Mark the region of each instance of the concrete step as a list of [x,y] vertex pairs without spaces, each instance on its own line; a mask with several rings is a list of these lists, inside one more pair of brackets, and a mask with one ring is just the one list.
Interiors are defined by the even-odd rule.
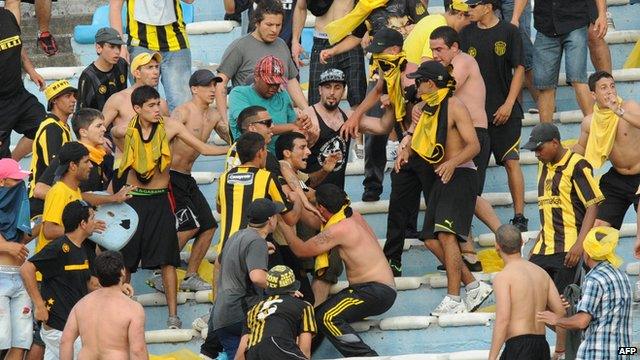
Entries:
[[[58,46],[58,54],[54,55],[56,56],[63,53],[68,53],[73,54],[73,49],[71,45],[71,40],[73,35],[69,34],[57,33],[53,33]],[[29,55],[30,56],[34,56],[40,54],[44,54],[44,52],[39,46],[37,41],[37,37],[35,35],[32,37],[23,37],[22,42],[23,46]],[[61,65],[64,66],[72,66],[70,65]]]
[[[42,50],[38,49],[34,52],[29,53],[29,57],[37,68],[55,67],[60,66],[63,64],[66,66],[73,65],[80,65],[78,58],[71,52],[60,52],[53,56],[47,56]],[[76,85],[78,81],[75,81],[71,84]]]
[[[50,32],[55,36],[59,34],[72,34],[76,25],[85,24],[91,24],[93,15],[92,11],[91,13],[76,15],[52,16],[50,23]],[[38,31],[38,23],[35,16],[31,16],[27,17],[23,17],[21,23],[22,39],[31,38],[36,38]]]

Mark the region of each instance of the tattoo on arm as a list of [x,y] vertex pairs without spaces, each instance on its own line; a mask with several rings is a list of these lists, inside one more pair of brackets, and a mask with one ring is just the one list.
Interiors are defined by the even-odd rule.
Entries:
[[319,245],[321,246],[325,246],[330,243],[332,237],[330,232],[332,231],[330,230],[325,230],[318,234],[318,235],[314,237],[314,241]]
[[220,119],[214,128],[217,133],[227,144],[231,145],[232,143],[230,135],[229,126],[227,122]]

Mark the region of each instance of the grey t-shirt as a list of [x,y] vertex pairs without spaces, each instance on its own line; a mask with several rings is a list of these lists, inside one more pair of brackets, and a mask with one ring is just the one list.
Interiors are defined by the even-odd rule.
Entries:
[[245,228],[236,232],[226,241],[222,251],[220,272],[217,281],[215,303],[213,311],[213,330],[221,328],[237,323],[245,321],[247,311],[262,298],[262,289],[254,286],[250,279],[249,274],[252,270],[259,269],[267,270],[268,264],[268,252],[266,242],[255,229]]
[[286,44],[281,38],[277,38],[274,42],[269,44],[257,40],[250,33],[234,41],[227,47],[217,71],[222,73],[231,79],[233,86],[246,85],[253,82],[253,75],[256,63],[262,56],[271,55],[278,57],[282,61],[285,66],[285,72],[287,79],[294,79],[298,74],[298,70],[294,63],[289,49]]

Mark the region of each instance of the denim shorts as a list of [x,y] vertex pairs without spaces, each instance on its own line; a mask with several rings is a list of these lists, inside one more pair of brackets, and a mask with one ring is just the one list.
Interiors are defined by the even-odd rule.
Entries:
[[[532,11],[530,2],[528,0],[519,20],[519,31],[522,39],[523,63],[526,71],[533,69],[533,44],[531,40],[531,31]],[[501,6],[502,19],[507,22],[510,22],[513,15],[514,7],[514,0],[503,0]]]
[[[188,81],[191,75],[191,54],[190,49],[183,49],[176,51],[159,51],[162,57],[162,61],[160,65],[160,79],[169,108],[170,112],[176,107],[190,100],[191,96],[190,90],[188,86]],[[142,47],[134,46],[128,46],[131,60],[137,55],[144,52],[152,53],[153,51]],[[134,79],[130,79],[132,84]]]
[[[44,326],[40,329],[40,334],[45,346],[44,360],[59,360],[60,346],[62,334],[63,332],[59,330],[51,328],[46,330]],[[73,359],[78,359],[78,355],[82,347],[81,338],[78,336],[75,340],[73,345],[74,353]]]
[[565,70],[568,83],[587,83],[587,54],[588,50],[587,41],[587,27],[582,27],[569,33],[555,37],[549,37],[537,31],[534,47],[533,65],[534,71],[534,86],[538,89],[552,89],[557,87],[561,61],[563,53],[565,58]]
[[0,349],[18,348],[25,349],[30,349],[32,342],[33,331],[32,310],[32,302],[26,291],[17,266],[0,265]]

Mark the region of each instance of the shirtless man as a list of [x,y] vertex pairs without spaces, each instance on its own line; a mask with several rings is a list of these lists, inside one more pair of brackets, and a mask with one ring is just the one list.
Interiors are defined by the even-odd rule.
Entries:
[[513,359],[546,360],[550,359],[549,345],[545,338],[545,327],[543,323],[536,320],[536,313],[549,309],[559,316],[564,316],[565,312],[560,296],[552,280],[545,270],[521,257],[522,239],[520,231],[514,225],[501,225],[496,232],[496,249],[506,265],[496,276],[493,283],[496,301],[496,314],[489,360],[496,360],[505,341],[505,348],[500,359],[505,360]]
[[183,123],[172,118],[166,119],[161,116],[161,101],[159,93],[153,87],[144,85],[136,88],[131,95],[131,103],[136,114],[130,122],[112,129],[113,138],[124,139],[123,153],[118,175],[122,177],[127,170],[126,183],[137,187],[127,203],[135,209],[139,217],[138,228],[132,239],[122,250],[128,274],[136,271],[140,262],[142,268],[156,269],[160,268],[169,311],[169,318],[167,324],[169,328],[181,328],[181,322],[178,316],[176,299],[177,289],[176,267],[180,264],[178,237],[175,226],[175,219],[167,193],[170,179],[171,151],[169,145],[172,140],[177,137],[203,155],[224,155],[229,146],[217,146],[204,143],[187,129]]
[[[279,227],[291,249],[299,257],[311,257],[326,253],[335,247],[345,264],[349,287],[332,296],[320,305],[316,310],[316,318],[322,320],[318,322],[318,328],[332,343],[344,357],[365,356],[377,356],[378,354],[360,339],[349,323],[362,320],[367,317],[381,314],[390,309],[396,298],[395,282],[390,268],[374,233],[360,213],[353,211],[345,191],[332,184],[322,184],[316,190],[316,198],[319,210],[326,222],[315,224],[323,231],[305,242],[298,238],[292,228],[279,222]],[[352,306],[344,306],[348,301]]]
[[[160,77],[160,65],[162,58],[159,53],[141,53],[133,59],[130,66],[130,70],[135,80],[134,84],[130,87],[116,93],[107,100],[102,111],[105,119],[105,127],[109,130],[111,126],[116,127],[128,124],[129,122],[136,114],[131,103],[131,95],[134,90],[141,86],[145,85],[153,87],[157,87]],[[116,157],[115,168],[117,169],[123,146],[123,140],[113,139],[116,146]],[[166,101],[162,98],[160,106],[161,113],[164,117],[169,115],[169,109]]]
[[[171,187],[171,196],[175,200],[179,246],[181,250],[191,238],[196,238],[192,248],[184,280],[180,283],[180,291],[192,291],[211,290],[211,285],[205,282],[197,273],[199,267],[211,244],[217,225],[206,199],[200,190],[195,180],[191,175],[192,167],[200,153],[180,139],[176,139],[172,144],[171,150],[173,154],[170,173]],[[192,99],[176,108],[172,114],[172,118],[182,123],[188,131],[203,142],[207,142],[211,133],[215,129],[219,136],[227,142],[231,143],[228,125],[215,109],[211,107],[215,97],[215,86],[222,78],[215,76],[210,70],[202,69],[193,73],[189,81],[192,94]],[[155,288],[161,290],[162,286],[161,276],[157,274],[150,280]]]
[[[608,157],[612,165],[609,171],[601,177],[599,186],[606,199],[599,205],[598,213],[594,226],[609,226],[619,229],[629,206],[633,204],[637,211],[638,201],[638,189],[640,185],[640,152],[636,143],[640,137],[640,104],[632,100],[623,100],[618,96],[615,83],[612,75],[604,71],[597,71],[588,78],[588,85],[595,102],[593,114],[585,116],[581,126],[581,132],[578,142],[573,148],[574,152],[584,155],[594,168],[600,168]],[[636,235],[637,239],[634,246],[635,256],[640,259],[640,235]],[[637,223],[640,224],[640,217],[637,217]]]
[[79,335],[81,339],[82,347],[77,357],[84,360],[97,359],[129,360],[148,359],[148,355],[144,336],[145,314],[141,305],[124,294],[122,288],[126,274],[123,258],[119,252],[111,251],[105,251],[96,257],[94,264],[99,283],[102,287],[90,293],[75,304],[71,311],[62,335],[60,347],[60,360],[73,360],[73,344]]
[[[451,93],[456,83],[445,66],[436,61],[426,61],[413,73],[406,75],[416,80],[417,94],[428,101],[417,124],[413,123],[401,144],[396,165],[396,170],[407,163],[410,155],[414,151],[431,164],[437,176],[431,188],[427,205],[423,233],[425,244],[445,266],[448,280],[448,294],[431,314],[436,315],[473,311],[479,307],[492,291],[490,286],[475,279],[467,267],[462,265],[459,241],[464,242],[469,235],[477,193],[477,179],[476,168],[472,160],[479,151],[480,147],[468,110],[459,98]],[[460,280],[466,285],[466,299],[463,303],[460,298]]]

